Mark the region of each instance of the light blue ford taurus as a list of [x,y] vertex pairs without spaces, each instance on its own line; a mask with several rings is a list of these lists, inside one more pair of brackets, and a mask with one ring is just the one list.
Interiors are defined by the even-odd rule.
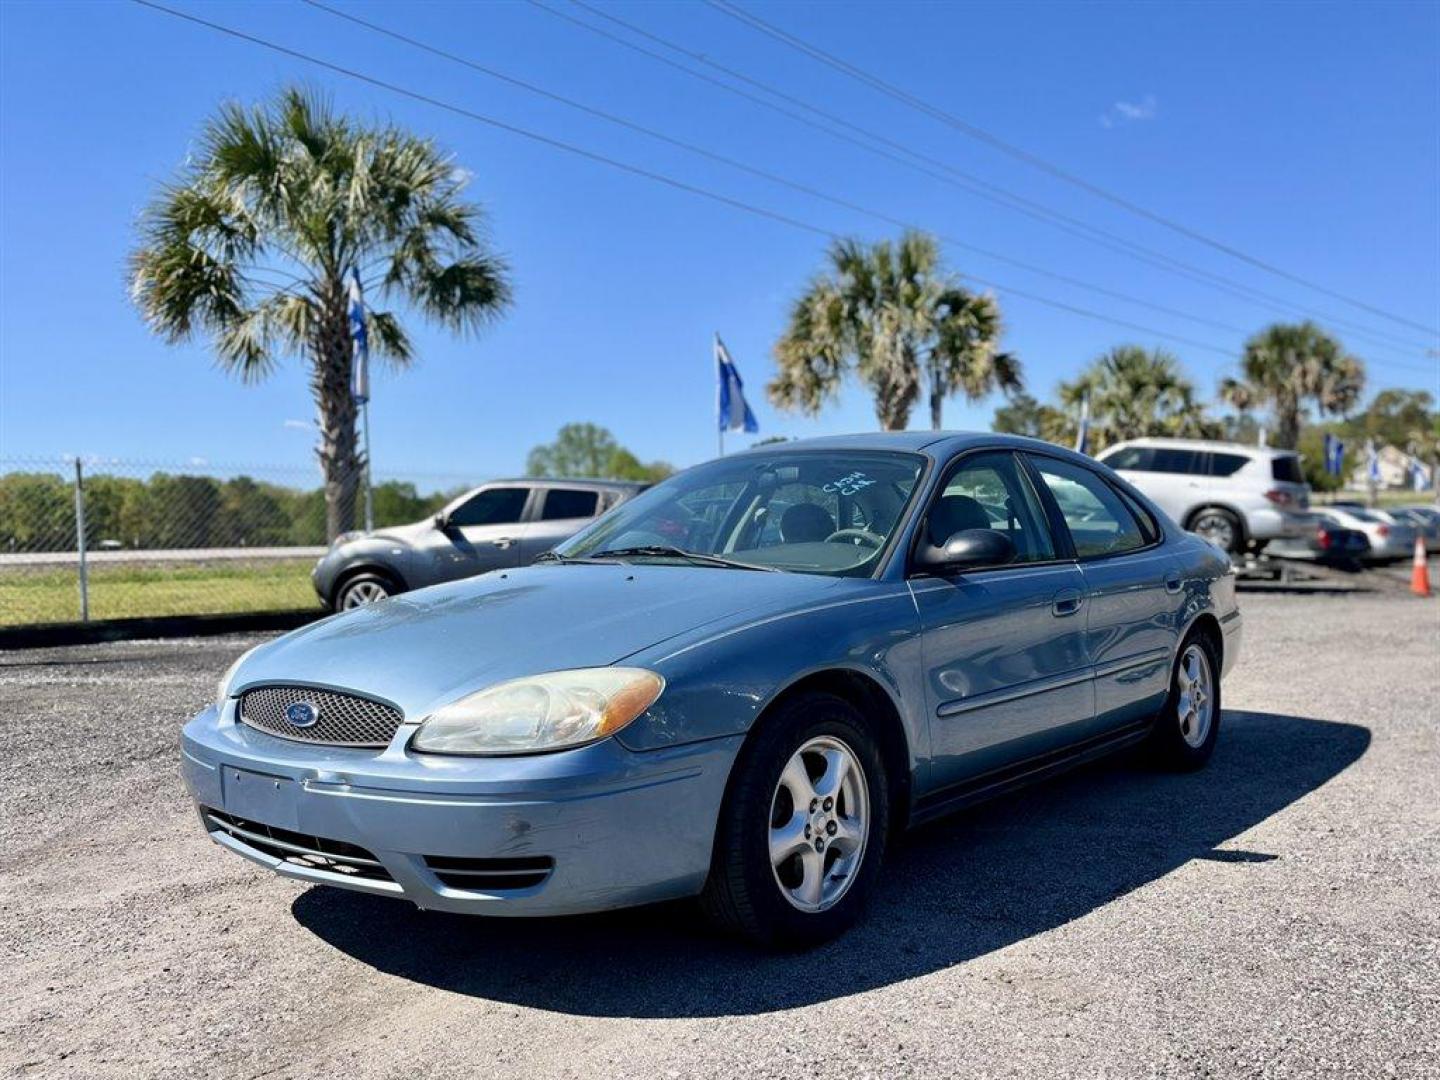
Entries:
[[1219,550],[1180,529],[1105,466],[1048,444],[1007,436],[916,432],[812,440],[751,450],[689,469],[603,516],[538,565],[417,591],[326,619],[249,651],[224,676],[216,703],[183,729],[183,772],[205,828],[218,844],[290,878],[405,898],[427,909],[495,915],[558,915],[695,896],[721,925],[761,943],[788,948],[833,937],[856,919],[878,878],[888,838],[899,829],[1135,743],[1168,768],[1197,768],[1211,755],[1220,724],[1220,676],[1236,661],[1241,625],[1230,562]]

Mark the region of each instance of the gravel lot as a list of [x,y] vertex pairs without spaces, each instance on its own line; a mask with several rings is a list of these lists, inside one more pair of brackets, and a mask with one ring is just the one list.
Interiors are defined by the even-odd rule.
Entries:
[[430,1077],[1127,1076],[1440,1076],[1440,604],[1401,597],[1249,595],[1246,655],[1227,683],[1221,742],[1209,769],[1191,776],[1155,775],[1128,761],[1102,765],[922,830],[898,847],[869,922],[840,942],[802,956],[771,958],[707,935],[688,904],[563,922],[491,922],[418,913],[403,903],[288,883],[224,852],[204,838],[177,777],[177,728],[211,697],[218,674],[253,638],[137,643],[0,654],[0,917],[0,1073],[18,1076]]

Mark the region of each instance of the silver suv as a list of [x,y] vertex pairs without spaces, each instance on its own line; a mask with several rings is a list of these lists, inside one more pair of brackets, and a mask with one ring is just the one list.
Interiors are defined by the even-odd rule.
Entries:
[[498,481],[480,486],[453,501],[431,519],[368,533],[348,533],[338,538],[312,571],[312,580],[321,600],[335,611],[358,606],[411,589],[529,563],[598,516],[646,488],[645,484],[614,481],[528,479]]
[[1314,528],[1314,519],[1308,512],[1310,494],[1297,452],[1230,443],[1162,438],[1145,438],[1115,444],[1097,457],[1146,494],[1184,528],[1205,537],[1232,554],[1260,550],[1273,539],[1302,537]]

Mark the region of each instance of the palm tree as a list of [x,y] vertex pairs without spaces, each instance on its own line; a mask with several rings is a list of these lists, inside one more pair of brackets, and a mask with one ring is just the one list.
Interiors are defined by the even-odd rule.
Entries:
[[[205,127],[197,148],[174,182],[165,185],[140,220],[140,245],[129,258],[131,296],[148,325],[172,344],[208,334],[221,367],[250,384],[270,374],[283,354],[305,356],[319,421],[318,456],[325,480],[327,531],[331,538],[351,526],[363,461],[356,440],[356,407],[351,394],[352,346],[347,323],[347,274],[386,301],[393,300],[455,332],[476,332],[504,309],[511,297],[504,264],[481,238],[481,209],[460,197],[467,178],[434,143],[392,126],[366,126],[334,113],[327,100],[290,88],[262,107],[226,104]],[[369,343],[379,358],[403,368],[414,359],[411,341],[393,309],[367,312]]]
[[1176,357],[1163,349],[1148,350],[1136,345],[1121,345],[1102,354],[1072,382],[1060,384],[1059,399],[1074,411],[1088,395],[1090,407],[1092,441],[1097,449],[1115,442],[1145,436],[1216,437],[1219,426],[1207,419],[1202,405],[1197,401],[1193,384],[1186,378]]
[[793,305],[787,329],[774,349],[779,371],[767,387],[767,395],[776,406],[815,415],[834,396],[851,367],[874,393],[876,414],[882,430],[904,430],[923,387],[928,391],[932,428],[940,429],[944,398],[958,391],[972,401],[996,390],[1014,391],[1023,385],[1018,359],[997,349],[1001,333],[999,309],[992,296],[972,294],[942,268],[937,243],[928,235],[911,231],[893,245],[886,240],[870,245],[851,240],[839,241],[828,251],[829,272],[820,274]]
[[1339,341],[1309,321],[1299,324],[1273,324],[1246,342],[1241,362],[1241,378],[1224,378],[1219,385],[1220,398],[1243,411],[1261,405],[1270,406],[1274,425],[1273,446],[1296,449],[1302,412],[1307,403],[1313,403],[1321,414],[1344,414],[1355,405],[1364,389],[1365,375],[1362,361],[1345,353]]

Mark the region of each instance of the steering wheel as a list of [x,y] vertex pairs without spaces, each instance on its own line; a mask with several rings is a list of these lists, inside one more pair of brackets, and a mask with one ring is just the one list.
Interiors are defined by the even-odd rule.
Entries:
[[858,546],[864,544],[878,550],[885,546],[885,538],[866,529],[855,527],[851,527],[838,530],[826,537],[825,542],[852,541]]

